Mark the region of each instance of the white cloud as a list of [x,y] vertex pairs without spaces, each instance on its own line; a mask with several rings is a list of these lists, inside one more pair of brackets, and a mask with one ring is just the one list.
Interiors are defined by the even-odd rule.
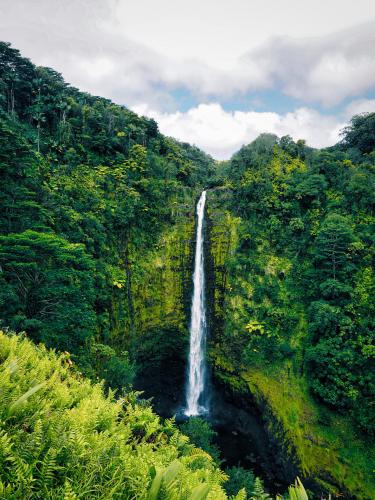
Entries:
[[[289,134],[296,139],[305,138],[311,146],[320,147],[336,143],[338,132],[354,113],[375,110],[375,100],[361,97],[368,90],[375,88],[375,31],[374,27],[375,3],[369,0],[330,0],[276,2],[272,0],[232,0],[231,4],[214,0],[161,0],[155,3],[148,0],[31,0],[0,0],[0,22],[1,38],[10,41],[36,63],[50,66],[63,73],[66,80],[86,91],[107,97],[157,119],[163,132],[185,141],[193,142],[218,158],[227,158],[243,144],[250,142],[261,132],[273,132],[280,136]],[[226,113],[219,101],[253,90],[269,88],[279,90],[309,105],[284,114],[243,110]],[[320,102],[329,107],[351,96],[353,100],[340,117],[321,114],[312,109],[312,102]],[[200,102],[212,102],[194,107],[185,112],[178,111],[180,103],[171,91],[181,89],[192,92]]]
[[345,109],[345,110],[344,114],[347,119],[350,119],[354,115],[366,112],[375,112],[375,99],[357,99],[359,100],[352,101]]
[[[375,100],[363,98],[365,92],[375,88],[375,28],[371,19],[375,18],[375,2],[368,0],[329,0],[275,2],[271,0],[233,0],[230,4],[213,0],[162,0],[155,2],[147,0],[29,0],[0,0],[0,28],[1,38],[12,43],[37,64],[48,65],[61,72],[66,80],[83,90],[106,97],[156,119],[162,132],[182,140],[194,143],[217,158],[224,159],[265,131],[305,139],[311,146],[320,147],[334,144],[339,138],[339,131],[354,113],[375,110]],[[284,114],[246,110],[224,111],[220,101],[258,90],[275,89],[301,100],[306,106]],[[315,101],[329,107],[349,98],[354,99],[339,117],[323,114],[312,109]],[[178,111],[181,102],[172,93],[178,89],[193,93],[200,104],[184,112]],[[253,103],[260,97],[255,93],[251,98]]]
[[349,96],[360,97],[362,93],[375,87],[375,34],[374,23],[364,24],[365,20],[375,18],[375,3],[370,0],[339,0],[304,2],[293,0],[282,2],[267,0],[234,0],[230,4],[213,0],[173,0],[159,0],[161,2],[116,0],[0,0],[0,26],[2,39],[9,40],[36,63],[50,66],[61,72],[68,81],[84,90],[108,97],[127,106],[146,101],[149,106],[166,111],[177,109],[179,104],[170,94],[176,88],[186,89],[203,101],[208,97],[219,100],[258,89],[275,88],[306,103],[320,102],[328,106],[336,104]]
[[288,36],[298,39],[312,37],[322,37],[366,22],[375,16],[375,6],[373,0],[333,0],[288,0],[284,1],[270,0],[231,0],[230,2],[222,0],[159,0],[155,3],[148,0],[127,1],[120,0],[117,4],[113,17],[117,20],[118,29],[134,40],[152,47],[158,52],[176,60],[197,59],[215,68],[230,70],[240,55],[253,49],[275,36]]
[[263,73],[271,81],[273,86],[281,88],[286,94],[307,102],[317,101],[327,106],[336,105],[349,96],[356,96],[375,87],[375,54],[373,49],[375,45],[375,24],[372,22],[323,37],[303,39],[294,39],[287,37],[281,37],[273,38],[259,48],[248,53],[244,58],[245,62],[262,68]]
[[296,140],[305,139],[310,146],[317,147],[323,147],[331,145],[337,142],[339,138],[339,131],[345,126],[345,122],[330,116],[325,116],[312,109],[300,108],[284,115],[270,112],[239,111],[231,112],[226,112],[218,102],[209,104],[202,104],[185,112],[164,113],[150,109],[146,104],[133,107],[134,112],[152,117],[158,122],[161,132],[181,140],[195,144],[218,159],[227,159],[244,144],[251,142],[262,132],[276,133],[279,137],[289,134]]

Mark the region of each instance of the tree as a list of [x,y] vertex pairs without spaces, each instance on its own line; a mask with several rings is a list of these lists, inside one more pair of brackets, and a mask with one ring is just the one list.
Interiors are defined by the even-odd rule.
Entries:
[[0,236],[0,249],[1,283],[0,300],[3,322],[14,329],[27,331],[33,339],[63,350],[74,352],[95,332],[93,273],[93,263],[81,244],[70,244],[64,239],[52,233],[44,233],[28,230],[22,233]]
[[320,205],[322,200],[324,199],[324,192],[327,187],[327,183],[324,175],[317,174],[313,174],[309,173],[301,177],[297,177],[291,181],[293,185],[295,181],[300,181],[292,187],[292,191],[297,199],[300,200],[303,205],[307,207],[310,206],[312,201],[316,201],[316,203]]
[[9,43],[0,42],[0,105],[10,116],[14,120],[16,115],[25,116],[31,100],[32,86],[32,82],[35,72],[35,68],[28,59],[21,57],[19,51],[11,47]]
[[108,345],[94,342],[90,343],[88,353],[84,352],[80,358],[81,366],[83,366],[85,373],[90,376],[105,380],[105,387],[122,391],[130,389],[134,380],[135,374],[135,365],[130,362],[128,352],[124,351],[118,355],[114,349]]
[[181,431],[189,437],[194,445],[202,449],[211,455],[218,464],[219,461],[219,450],[217,446],[213,442],[213,441],[217,434],[212,428],[210,424],[205,420],[199,417],[190,417],[186,422],[181,425]]
[[327,216],[318,232],[315,244],[315,262],[320,265],[329,270],[334,280],[339,276],[352,269],[349,265],[349,254],[348,252],[350,244],[355,241],[354,233],[347,217],[334,213]]
[[370,153],[375,149],[375,112],[371,113],[364,113],[356,115],[352,118],[348,127],[344,128],[341,134],[343,136],[342,143],[345,149],[356,148],[363,154]]
[[30,228],[36,229],[42,225],[44,218],[44,211],[38,199],[40,193],[42,181],[41,171],[42,167],[40,159],[36,156],[19,130],[15,128],[11,121],[0,118],[0,180],[1,184],[0,197],[0,233],[5,233],[21,231]]
[[368,209],[370,213],[374,213],[375,203],[375,180],[373,172],[363,169],[354,173],[346,187],[349,203],[358,207],[359,209],[364,210]]
[[296,143],[295,143],[290,135],[287,135],[280,138],[279,143],[280,148],[284,150],[287,154],[294,158],[298,156],[298,147]]

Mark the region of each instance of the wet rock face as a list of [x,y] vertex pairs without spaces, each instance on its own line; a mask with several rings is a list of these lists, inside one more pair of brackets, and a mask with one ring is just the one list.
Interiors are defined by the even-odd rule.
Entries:
[[136,390],[144,391],[142,397],[146,399],[152,399],[152,404],[157,414],[164,418],[169,418],[178,413],[179,413],[184,403],[185,395],[185,372],[184,365],[178,360],[172,358],[164,361],[158,366],[145,370],[138,376],[134,386]]
[[[216,442],[220,449],[223,468],[237,465],[254,470],[255,474],[263,478],[269,491],[274,494],[283,492],[294,480],[298,472],[297,468],[285,458],[281,445],[267,430],[265,421],[262,417],[262,411],[251,398],[231,393],[226,387],[211,379],[210,421],[218,434]],[[151,368],[140,374],[135,385],[135,389],[144,391],[143,396],[146,399],[152,398],[152,404],[158,414],[165,418],[180,414],[185,401],[185,381],[186,371],[181,361],[174,358],[170,358],[157,367]]]
[[138,374],[134,384],[135,390],[142,391],[145,399],[152,399],[152,403],[157,413],[164,417],[170,417],[182,407],[185,394],[185,382],[188,341],[188,319],[190,311],[194,249],[194,212],[184,212],[172,227],[162,235],[159,245],[143,262],[142,279],[134,286],[135,326],[137,333],[137,341],[136,350],[137,354]]
[[222,457],[225,461],[224,466],[240,465],[245,468],[253,469],[255,473],[264,479],[269,491],[275,494],[283,491],[294,481],[299,469],[288,459],[286,454],[283,450],[282,444],[275,439],[267,430],[267,423],[263,416],[262,408],[252,399],[250,394],[245,396],[233,393],[220,383],[213,381],[212,420],[215,428],[218,433],[217,443],[222,451]]

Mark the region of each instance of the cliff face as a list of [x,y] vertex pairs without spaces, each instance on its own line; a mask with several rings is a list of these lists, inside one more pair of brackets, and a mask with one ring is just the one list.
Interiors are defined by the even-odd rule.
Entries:
[[218,334],[224,327],[226,293],[229,285],[228,280],[228,260],[235,250],[238,240],[237,229],[240,219],[233,216],[229,211],[225,209],[226,204],[226,200],[230,195],[230,191],[225,189],[217,189],[208,191],[206,233],[207,231],[206,246],[207,277],[208,275],[207,285],[211,338],[213,343],[218,336]]
[[191,192],[182,200],[176,200],[173,212],[173,224],[167,224],[159,238],[152,247],[138,253],[133,247],[129,253],[127,274],[130,278],[119,292],[113,308],[113,325],[111,342],[118,350],[131,348],[136,355],[138,370],[135,388],[144,391],[144,398],[153,397],[156,410],[164,416],[170,416],[182,404],[188,341],[188,325],[191,291],[191,280],[194,246],[194,214],[196,193]]
[[164,232],[154,250],[148,253],[142,261],[142,265],[134,282],[134,296],[135,326],[137,333],[137,348],[138,358],[141,363],[157,365],[162,361],[175,357],[180,358],[185,354],[188,337],[187,329],[190,293],[191,289],[192,245],[194,237],[194,219],[190,209],[176,219],[175,225]]
[[[303,307],[293,294],[288,275],[292,265],[286,258],[273,255],[272,250],[264,245],[258,250],[243,245],[244,239],[251,239],[251,234],[244,233],[242,220],[231,213],[228,202],[232,195],[229,189],[208,190],[206,207],[205,244],[209,329],[208,358],[211,369],[214,422],[220,428],[230,429],[230,442],[236,439],[247,442],[255,463],[246,464],[256,469],[261,464],[257,472],[270,484],[286,484],[300,474],[307,487],[319,494],[329,491],[334,494],[343,493],[346,497],[371,498],[375,487],[370,476],[371,453],[344,417],[330,411],[315,401],[309,393],[303,361],[303,339],[307,328]],[[113,314],[114,327],[111,342],[119,348],[126,347],[133,335],[139,368],[135,389],[144,391],[144,398],[152,397],[155,409],[163,416],[171,416],[183,406],[188,342],[188,327],[190,307],[195,230],[194,215],[197,192],[176,204],[173,224],[167,224],[156,244],[142,253],[129,252],[130,281],[119,291]],[[266,285],[275,291],[275,297],[282,298],[282,307],[289,310],[295,319],[281,335],[288,335],[294,350],[289,356],[275,356],[272,362],[257,361],[257,352],[252,353],[252,364],[242,362],[244,337],[253,334],[247,326],[255,327],[252,321],[253,298],[257,293],[257,287]],[[255,267],[246,276],[244,269],[252,259]],[[133,326],[129,318],[133,310]]]
[[[241,219],[233,216],[227,208],[231,194],[230,190],[218,189],[209,192],[207,207],[208,257],[208,281],[210,313],[210,346],[208,354],[212,368],[213,381],[236,409],[235,413],[245,410],[248,414],[240,421],[234,415],[231,424],[250,440],[254,439],[249,416],[254,413],[265,429],[268,438],[262,440],[269,468],[265,471],[276,481],[299,475],[304,478],[304,484],[318,494],[323,493],[342,494],[346,497],[371,498],[375,495],[375,485],[371,476],[372,452],[358,435],[345,416],[331,411],[311,397],[304,367],[304,340],[306,336],[306,319],[304,308],[293,290],[292,263],[286,257],[275,255],[272,246],[268,247],[266,240],[253,243],[252,228],[247,225],[245,230]],[[289,314],[288,322],[284,324],[282,315],[275,323],[280,330],[262,332],[260,325],[253,321],[259,290],[266,285],[273,293],[268,300],[270,309],[277,305],[281,313]],[[264,336],[272,340],[272,335],[288,338],[293,351],[280,355],[276,347],[274,356],[269,361],[262,359],[262,345],[245,354],[243,347],[244,339],[251,335]],[[253,261],[249,271],[248,262]]]

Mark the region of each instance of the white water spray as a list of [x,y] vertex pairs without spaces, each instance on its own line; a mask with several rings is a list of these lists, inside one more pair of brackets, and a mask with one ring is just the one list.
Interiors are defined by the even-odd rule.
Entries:
[[208,412],[202,400],[205,383],[205,356],[206,334],[205,282],[204,263],[204,233],[203,228],[205,203],[206,199],[206,191],[203,191],[197,205],[197,222],[196,239],[195,258],[193,280],[193,293],[191,309],[190,338],[189,366],[186,407],[185,412],[185,416],[196,416]]

